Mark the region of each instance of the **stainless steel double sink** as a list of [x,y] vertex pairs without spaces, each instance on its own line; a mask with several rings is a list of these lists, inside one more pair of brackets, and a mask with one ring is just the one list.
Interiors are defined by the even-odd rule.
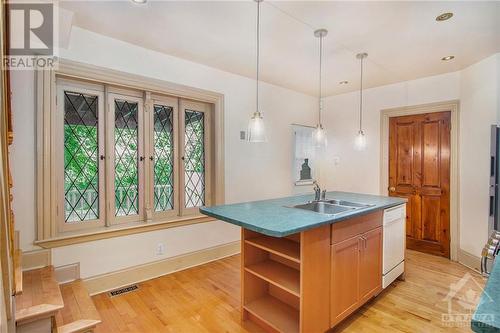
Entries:
[[367,208],[374,205],[369,204],[359,203],[342,200],[326,200],[314,201],[303,204],[292,206],[289,208],[294,208],[312,211],[317,213],[329,215],[336,215],[351,211]]

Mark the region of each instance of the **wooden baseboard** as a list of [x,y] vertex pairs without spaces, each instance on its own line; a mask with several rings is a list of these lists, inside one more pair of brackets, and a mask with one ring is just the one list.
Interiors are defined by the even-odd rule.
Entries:
[[230,243],[205,249],[141,265],[132,267],[122,270],[84,279],[84,283],[90,295],[94,295],[122,287],[159,277],[168,274],[234,255],[240,252],[240,241]]
[[471,254],[463,250],[459,249],[458,252],[458,262],[463,265],[476,271],[480,272],[481,262],[481,258]]
[[51,265],[51,254],[50,250],[36,250],[32,251],[22,252],[22,267],[23,271],[31,270],[46,267]]
[[54,269],[56,280],[57,280],[59,284],[63,284],[75,281],[79,279],[80,279],[80,264],[78,263],[73,263],[75,264],[71,264],[57,267]]

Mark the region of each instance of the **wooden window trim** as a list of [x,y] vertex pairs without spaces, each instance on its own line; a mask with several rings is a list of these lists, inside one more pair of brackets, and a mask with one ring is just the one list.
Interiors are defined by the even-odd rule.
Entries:
[[[212,104],[212,113],[213,120],[211,126],[213,168],[210,172],[212,185],[211,204],[221,204],[225,203],[224,179],[224,96],[221,94],[155,79],[61,59],[58,69],[37,71],[36,76],[37,98],[37,207],[37,240],[35,244],[45,247],[60,246],[88,241],[180,226],[215,220],[206,217],[197,212],[189,216],[154,216],[146,214],[145,222],[128,221],[119,225],[110,225],[101,228],[62,232],[58,229],[56,215],[56,204],[59,200],[53,184],[58,175],[54,169],[55,162],[52,155],[55,150],[55,139],[52,134],[54,130],[54,121],[55,113],[51,111],[56,109],[55,97],[57,93],[56,79],[78,80],[87,83],[98,85],[109,85],[108,92],[119,93],[125,91],[134,90],[137,95],[148,91],[144,97],[147,104],[148,98],[166,98],[173,96]],[[149,172],[145,172],[146,182],[151,182]],[[149,200],[145,199],[146,206]]]
[[[60,175],[64,175],[64,116],[64,91],[70,91],[83,94],[94,95],[98,97],[98,139],[101,143],[98,148],[98,156],[104,154],[104,128],[105,124],[104,99],[104,92],[100,89],[92,89],[95,87],[87,87],[80,85],[74,85],[64,81],[58,84],[56,93],[59,99],[56,104],[57,107],[53,125],[55,138],[55,148],[53,153],[54,159],[54,166]],[[60,203],[56,207],[57,215],[57,227],[58,233],[76,231],[91,228],[102,227],[105,223],[105,208],[104,194],[105,188],[103,180],[103,172],[105,172],[104,162],[98,159],[100,173],[98,182],[99,190],[99,219],[87,221],[83,223],[65,223],[65,215],[64,208],[65,204],[64,191],[64,177],[59,177],[55,179],[56,195]]]
[[[156,222],[167,219],[171,219],[180,214],[179,209],[179,195],[178,191],[180,183],[178,177],[174,176],[179,173],[179,141],[175,134],[179,132],[179,106],[178,108],[179,99],[165,96],[151,96],[151,103],[146,102],[149,109],[149,127],[148,132],[150,135],[150,145],[151,151],[149,151],[147,156],[154,156],[154,137],[153,133],[154,125],[154,105],[161,105],[173,108],[174,143],[173,159],[174,185],[174,206],[172,210],[166,211],[156,212],[154,206],[154,191],[148,191],[150,197],[148,201],[150,210],[147,214],[152,216],[152,220]],[[147,183],[151,188],[154,187],[154,161],[150,161],[148,157],[147,161],[148,165],[149,179]]]
[[145,157],[144,146],[144,138],[145,126],[143,109],[144,105],[142,98],[136,97],[131,94],[111,93],[106,96],[107,100],[107,136],[106,143],[107,147],[106,166],[107,177],[106,178],[106,207],[107,211],[106,216],[106,220],[107,226],[123,223],[134,222],[142,222],[145,218],[145,209],[144,204],[145,192],[144,161],[138,162],[138,214],[123,216],[116,216],[116,201],[109,198],[115,198],[115,100],[122,100],[130,102],[137,103],[138,107],[138,138],[137,142],[138,150],[137,155]]
[[[180,154],[184,155],[185,137],[185,110],[191,110],[204,113],[204,127],[205,135],[204,139],[205,159],[205,205],[210,206],[211,204],[211,199],[212,195],[210,191],[212,185],[211,178],[211,163],[212,163],[210,138],[212,132],[210,128],[211,121],[209,104],[186,100],[181,100],[179,104],[179,109],[180,127],[178,133],[178,141],[180,146],[179,150]],[[198,208],[186,208],[185,203],[185,194],[183,190],[179,195],[180,211],[181,215],[184,216],[196,215],[198,211]],[[180,187],[185,188],[185,174],[184,163],[180,162],[179,170],[180,174]]]

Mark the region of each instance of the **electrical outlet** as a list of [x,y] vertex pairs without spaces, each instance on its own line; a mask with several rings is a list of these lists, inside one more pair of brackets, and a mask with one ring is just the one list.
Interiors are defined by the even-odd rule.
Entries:
[[159,255],[164,255],[165,251],[165,247],[164,243],[158,243],[157,245],[156,254]]

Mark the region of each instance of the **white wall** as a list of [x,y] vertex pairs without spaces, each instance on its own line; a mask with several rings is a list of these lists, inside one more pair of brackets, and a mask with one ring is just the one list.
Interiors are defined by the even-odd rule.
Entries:
[[[255,108],[255,81],[250,79],[142,48],[74,27],[72,33],[69,48],[60,50],[60,56],[63,58],[222,93],[225,97],[225,134],[226,202],[230,203],[290,195],[293,190],[291,170],[292,137],[290,123],[313,124],[317,102],[313,97],[268,84],[261,84],[261,104],[268,129],[268,144],[250,144],[239,139],[239,130],[246,130],[249,118]],[[58,266],[81,261],[81,275],[85,277],[101,274],[131,266],[234,241],[239,239],[239,229],[226,223],[215,222],[207,224],[201,224],[58,248],[52,251],[54,265]],[[15,189],[14,209],[17,219],[17,227],[21,232],[21,246],[23,250],[32,249],[35,235],[34,184],[35,150],[33,72],[13,72],[13,104],[16,139],[13,147],[12,160]],[[156,244],[161,241],[166,244],[166,255],[161,257],[155,255]]]
[[[489,167],[490,125],[496,123],[500,106],[498,99],[500,95],[500,77],[497,69],[500,53],[486,59],[462,71],[369,89],[364,92],[364,128],[366,132],[368,145],[365,151],[361,152],[354,150],[354,138],[358,130],[359,116],[359,93],[352,93],[333,96],[326,99],[325,125],[329,134],[329,144],[322,180],[329,189],[379,194],[380,188],[380,111],[389,108],[415,105],[460,99],[460,223],[460,249],[480,257],[481,248],[487,240]],[[334,164],[335,157],[339,158],[338,166]]]
[[463,250],[479,256],[488,236],[489,186],[490,158],[490,126],[498,122],[498,114],[500,107],[498,100],[500,93],[500,83],[498,74],[499,53],[467,68],[461,72],[460,97],[461,95],[460,122],[460,216],[461,221],[460,230],[460,245]]

